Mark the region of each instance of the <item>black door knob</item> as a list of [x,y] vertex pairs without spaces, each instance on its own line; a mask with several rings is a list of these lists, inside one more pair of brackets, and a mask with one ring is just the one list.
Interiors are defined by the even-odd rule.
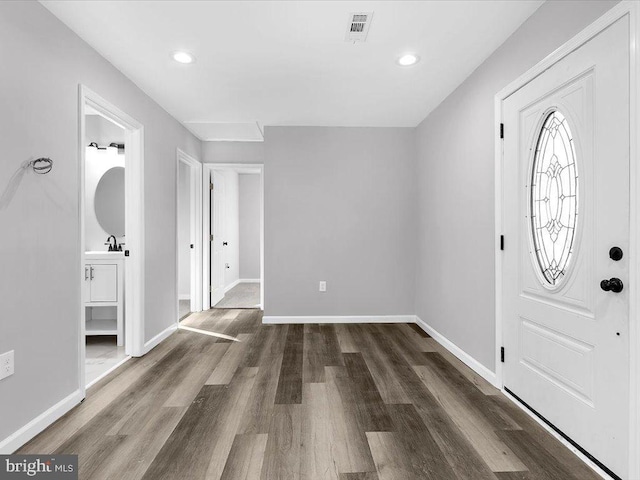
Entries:
[[610,258],[615,261],[620,261],[623,257],[623,252],[621,248],[616,246],[615,246],[610,249],[609,254]]
[[623,289],[623,282],[618,278],[613,277],[609,280],[602,280],[600,284],[602,290],[607,291],[611,291],[615,293],[620,293]]

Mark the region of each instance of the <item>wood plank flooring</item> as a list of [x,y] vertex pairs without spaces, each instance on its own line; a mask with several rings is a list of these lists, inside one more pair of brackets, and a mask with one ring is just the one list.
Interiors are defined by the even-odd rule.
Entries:
[[213,310],[189,316],[183,323],[192,327],[232,336],[236,341],[180,330],[143,358],[133,359],[90,389],[86,400],[22,448],[19,453],[79,454],[80,479],[278,480],[297,479],[364,480],[459,479],[472,480],[495,479],[586,480],[600,478],[503,395],[413,325],[262,325],[259,310]]

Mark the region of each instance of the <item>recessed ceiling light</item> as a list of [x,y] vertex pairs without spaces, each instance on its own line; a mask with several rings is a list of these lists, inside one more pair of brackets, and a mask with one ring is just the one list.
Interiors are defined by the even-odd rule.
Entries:
[[187,52],[183,51],[176,51],[172,53],[172,58],[177,62],[184,64],[190,64],[195,62],[195,57],[191,54]]
[[397,63],[401,66],[405,66],[403,67],[415,65],[419,60],[419,58],[416,54],[408,53],[409,54],[405,54],[398,58]]

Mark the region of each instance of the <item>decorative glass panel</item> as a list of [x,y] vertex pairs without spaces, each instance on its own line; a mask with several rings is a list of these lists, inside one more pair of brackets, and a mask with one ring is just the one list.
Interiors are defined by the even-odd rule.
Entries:
[[576,156],[571,132],[566,119],[559,111],[554,111],[547,116],[541,128],[536,144],[536,149],[533,162],[530,194],[531,208],[531,226],[536,258],[544,279],[552,286],[558,285],[566,275],[573,251],[578,215],[578,175],[576,167]]

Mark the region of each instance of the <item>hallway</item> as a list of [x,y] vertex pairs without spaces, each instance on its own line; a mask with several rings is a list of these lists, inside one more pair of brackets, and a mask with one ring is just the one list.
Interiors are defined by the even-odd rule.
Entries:
[[320,478],[347,480],[470,479],[595,479],[599,477],[523,412],[413,324],[346,325],[262,325],[259,310],[212,310],[192,315],[184,321],[188,326],[234,337],[238,342],[180,330],[143,358],[132,359],[88,391],[86,400],[25,446],[18,453],[79,454],[81,479],[259,479]]

